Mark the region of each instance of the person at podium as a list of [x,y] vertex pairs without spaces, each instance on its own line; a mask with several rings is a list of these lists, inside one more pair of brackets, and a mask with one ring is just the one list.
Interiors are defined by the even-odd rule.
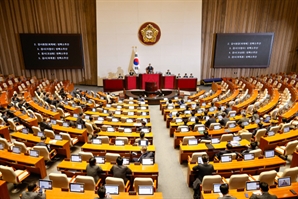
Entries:
[[171,73],[169,69],[168,69],[166,73],[164,74],[167,75],[171,75]]
[[122,74],[119,74],[118,79],[123,79],[123,78]]
[[181,78],[181,76],[179,72],[178,75],[177,74],[176,78]]
[[188,76],[186,72],[185,75],[184,74],[183,78],[188,78]]
[[154,73],[154,69],[151,64],[150,62],[149,65],[146,69],[146,73],[149,74],[153,74]]
[[194,78],[193,74],[191,73],[189,77],[190,78]]
[[135,75],[134,70],[131,69],[129,73],[130,76],[134,76]]

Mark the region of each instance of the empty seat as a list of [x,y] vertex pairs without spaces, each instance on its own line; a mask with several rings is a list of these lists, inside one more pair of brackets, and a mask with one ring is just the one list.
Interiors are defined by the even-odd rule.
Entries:
[[291,141],[286,144],[286,146],[278,146],[275,148],[275,152],[276,152],[281,155],[283,155],[287,157],[288,155],[292,155],[295,150],[296,150],[296,146],[298,145],[298,140],[293,140],[295,141]]
[[195,136],[187,136],[183,137],[182,143],[183,145],[187,145],[189,140],[196,139]]
[[263,154],[261,153],[263,153],[261,149],[254,149],[256,150],[252,150],[248,153],[254,154],[255,158],[257,158]]
[[76,175],[75,182],[78,183],[83,183],[84,185],[84,190],[87,190],[94,191],[98,188],[100,181],[99,179],[98,182],[95,182],[93,177],[89,176],[85,176],[79,175],[77,177]]
[[292,168],[287,168],[282,172],[278,172],[277,174],[277,178],[281,178],[289,176],[291,177],[291,183],[297,182],[298,172],[298,167],[294,167]]
[[68,140],[70,142],[70,146],[73,146],[79,141],[77,137],[71,138],[69,134],[67,133],[63,133],[61,132],[60,134],[63,140]]
[[265,171],[263,172],[259,175],[255,175],[250,178],[254,181],[266,182],[270,187],[270,185],[274,185],[275,183],[275,178],[277,174],[278,173],[274,170],[270,170],[272,171]]
[[73,179],[71,178],[69,178],[65,175],[67,174],[51,173],[49,175],[49,180],[52,180],[52,187],[57,188],[67,188],[69,187],[69,183],[73,182]]
[[233,141],[233,134],[223,134],[221,137],[220,142],[229,141]]
[[122,178],[111,177],[107,177],[106,180],[106,185],[118,185],[119,187],[119,192],[127,192],[129,189],[129,179],[126,184],[125,186],[124,181]]
[[246,174],[233,174],[235,175],[230,175],[232,176],[228,179],[226,179],[226,182],[229,184],[229,188],[232,189],[245,189],[246,185],[246,183],[249,179],[249,176]]
[[202,181],[202,191],[209,191],[213,190],[213,184],[216,183],[222,183],[222,177],[219,175],[205,175]]
[[153,186],[155,190],[156,186],[156,181],[153,182],[152,178],[144,178],[138,177],[134,179],[133,186],[135,191],[137,191],[139,186],[142,185]]
[[121,154],[111,153],[107,153],[106,152],[105,157],[106,162],[115,162],[116,160],[120,155]]
[[88,160],[92,157],[94,157],[92,153],[90,152],[86,152],[80,151],[79,153],[80,157],[81,155],[82,161],[90,161]]

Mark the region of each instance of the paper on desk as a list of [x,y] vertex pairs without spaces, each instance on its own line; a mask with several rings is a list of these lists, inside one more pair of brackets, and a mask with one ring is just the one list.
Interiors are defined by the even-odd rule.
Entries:
[[52,144],[56,144],[57,140],[50,140],[49,143]]
[[141,126],[143,124],[139,123],[134,123],[134,126]]

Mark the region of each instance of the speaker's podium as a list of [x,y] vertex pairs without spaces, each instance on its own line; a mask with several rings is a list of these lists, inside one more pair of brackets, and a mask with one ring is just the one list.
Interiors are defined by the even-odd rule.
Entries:
[[161,79],[162,75],[161,73],[159,74],[140,74],[139,77],[139,81],[140,89],[145,89],[145,83],[148,82],[155,82],[156,84],[156,90],[161,88]]

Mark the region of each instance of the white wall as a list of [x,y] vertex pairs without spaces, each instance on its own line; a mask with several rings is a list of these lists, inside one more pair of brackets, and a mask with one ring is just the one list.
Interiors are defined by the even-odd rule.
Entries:
[[[193,73],[200,81],[201,67],[201,35],[202,13],[202,0],[181,0],[177,1],[163,0],[123,0],[119,1],[111,0],[96,0],[97,26],[97,56],[98,78],[98,85],[102,86],[102,78],[108,78],[117,77],[119,73],[127,74],[132,65],[133,55],[132,47],[137,45],[137,50],[140,62],[140,72],[145,72],[145,68],[151,63],[155,70],[164,72],[169,68],[173,74],[182,73]],[[154,22],[161,28],[161,37],[158,43],[152,46],[148,46],[141,43],[138,38],[138,31],[140,26],[146,22]]]

